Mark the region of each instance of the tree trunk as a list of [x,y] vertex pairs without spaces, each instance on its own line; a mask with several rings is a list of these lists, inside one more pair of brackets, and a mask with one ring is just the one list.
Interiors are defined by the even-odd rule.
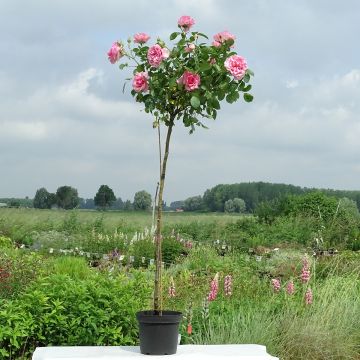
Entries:
[[164,184],[165,182],[166,168],[169,152],[169,147],[170,141],[173,125],[173,118],[171,118],[168,127],[166,139],[164,157],[161,164],[161,169],[159,191],[158,195],[157,212],[156,239],[156,252],[155,256],[156,264],[155,277],[154,300],[154,308],[155,314],[162,315],[162,237],[161,233],[162,221],[162,207]]

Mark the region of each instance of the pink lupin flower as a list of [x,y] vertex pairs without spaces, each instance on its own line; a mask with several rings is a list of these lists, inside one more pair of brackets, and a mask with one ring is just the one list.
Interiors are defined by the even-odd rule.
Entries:
[[311,288],[308,288],[305,294],[305,301],[306,305],[311,305],[313,301],[313,294]]
[[290,280],[287,285],[286,287],[286,291],[288,295],[293,295],[295,291],[294,282],[291,280]]
[[309,282],[311,276],[310,271],[309,262],[306,256],[305,258],[304,256],[303,261],[303,265],[300,277],[301,278],[301,282],[305,284]]
[[174,277],[171,277],[170,284],[168,291],[168,294],[170,298],[172,298],[176,296],[176,292],[175,285],[173,278]]
[[231,296],[232,294],[232,276],[230,275],[226,275],[224,279],[224,291],[226,296]]
[[212,301],[216,299],[218,293],[218,289],[219,273],[216,273],[216,274],[213,280],[211,281],[210,286],[210,291],[207,298],[209,300],[207,301]]
[[271,283],[273,287],[274,292],[277,293],[280,291],[281,287],[281,283],[279,279],[273,279],[272,278]]

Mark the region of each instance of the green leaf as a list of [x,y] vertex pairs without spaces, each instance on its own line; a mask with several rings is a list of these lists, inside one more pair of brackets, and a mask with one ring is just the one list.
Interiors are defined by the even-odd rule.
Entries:
[[205,38],[208,39],[208,36],[204,34],[199,32],[198,34],[197,32],[197,35]]
[[245,101],[248,102],[252,102],[253,100],[253,95],[252,95],[248,93],[244,93],[243,96]]
[[200,99],[196,96],[192,96],[191,100],[190,101],[190,102],[192,106],[192,107],[196,109],[200,107]]
[[211,101],[211,105],[214,109],[218,110],[220,109],[220,105],[219,101],[215,98],[212,98]]
[[169,82],[169,86],[170,88],[175,86],[177,85],[176,81],[177,79],[178,78],[174,77],[170,79]]
[[238,100],[239,98],[239,93],[235,92],[233,92],[231,93],[226,96],[226,100],[228,103],[232,103]]
[[246,73],[252,76],[254,76],[254,72],[250,69],[248,69],[247,68]]
[[225,92],[223,90],[219,90],[217,94],[218,100],[221,101],[225,98]]
[[204,63],[200,63],[199,68],[200,71],[206,71],[210,69],[211,69],[212,65],[208,62],[202,62]]
[[121,70],[128,66],[128,64],[126,63],[121,64],[119,65],[119,69]]
[[173,40],[181,33],[177,32],[173,32],[170,36],[170,40]]
[[250,75],[247,73],[246,73],[243,79],[244,82],[247,83],[250,81]]
[[216,120],[217,115],[217,111],[214,109],[212,115],[213,119]]
[[242,89],[243,92],[247,92],[251,90],[252,86],[253,85],[248,84],[250,85],[248,85]]
[[127,84],[127,82],[124,82],[124,84],[122,90],[123,94],[125,92],[125,88]]

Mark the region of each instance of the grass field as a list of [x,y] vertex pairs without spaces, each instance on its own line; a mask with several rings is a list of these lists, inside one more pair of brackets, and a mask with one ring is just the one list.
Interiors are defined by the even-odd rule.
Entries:
[[[68,211],[60,210],[18,209],[12,209],[6,208],[0,210],[0,221],[4,223],[13,224],[22,224],[27,227],[39,227],[43,226],[48,227],[49,225],[58,226],[72,214],[76,214],[77,220],[84,226],[94,224],[98,218],[102,218],[105,227],[109,230],[118,227],[124,227],[129,226],[139,231],[147,227],[151,227],[152,223],[152,213],[141,211],[101,211],[79,210]],[[164,225],[170,227],[174,225],[192,222],[209,223],[217,223],[221,225],[234,222],[243,216],[238,214],[214,213],[171,212],[164,212]]]
[[[360,252],[347,250],[341,233],[332,230],[342,247],[337,255],[313,257],[313,237],[318,236],[316,219],[281,217],[272,224],[262,224],[255,217],[212,213],[165,213],[163,252],[164,265],[163,288],[164,308],[183,311],[184,316],[180,330],[183,343],[207,344],[230,343],[256,343],[266,345],[270,353],[284,360],[360,360]],[[29,359],[36,346],[61,345],[137,345],[138,332],[135,316],[136,311],[151,307],[153,272],[154,245],[152,234],[143,230],[151,228],[152,216],[151,212],[113,212],[18,209],[0,209],[0,359]],[[216,278],[218,282],[218,293],[214,300],[209,300],[210,283]],[[310,276],[303,283],[302,274],[305,257],[309,263]],[[225,279],[231,275],[231,294],[225,291]],[[296,291],[290,295],[287,289],[291,281]],[[307,304],[306,295],[310,288],[312,292],[311,302]],[[174,287],[176,296],[170,296],[168,290],[170,285]],[[273,280],[279,281],[280,289],[273,288]],[[187,332],[189,323],[192,327],[192,333]],[[26,248],[17,248],[24,243]]]

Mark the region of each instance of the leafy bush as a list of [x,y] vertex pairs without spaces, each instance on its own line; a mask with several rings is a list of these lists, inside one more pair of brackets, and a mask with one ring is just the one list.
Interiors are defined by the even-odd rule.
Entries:
[[33,253],[24,252],[18,249],[6,249],[0,252],[0,298],[9,298],[14,297],[21,293],[28,286],[41,274],[46,270],[47,262],[37,254]]
[[[133,266],[137,268],[140,267],[146,267],[149,263],[149,259],[154,259],[155,257],[155,246],[152,240],[150,239],[142,239],[144,240],[139,240],[135,242],[132,246],[132,248],[130,251],[132,256],[134,256],[134,261]],[[143,256],[145,259],[144,263],[142,260]]]
[[146,308],[150,291],[143,274],[135,273],[128,276],[119,276],[113,279],[99,275],[90,276],[86,279],[73,279],[69,276],[56,274],[40,280],[32,285],[25,293],[15,300],[2,302],[0,306],[0,355],[7,358],[14,358],[22,356],[29,356],[36,346],[69,345],[79,346],[86,345],[134,345],[137,341],[137,327],[135,313],[140,310]]
[[168,237],[164,239],[163,238],[162,247],[162,260],[168,267],[170,264],[174,264],[176,259],[180,257],[182,255],[187,254],[187,250],[184,245],[184,244],[179,241],[173,237]]
[[14,246],[13,242],[10,237],[2,236],[0,234],[0,249],[8,248],[12,248]]

